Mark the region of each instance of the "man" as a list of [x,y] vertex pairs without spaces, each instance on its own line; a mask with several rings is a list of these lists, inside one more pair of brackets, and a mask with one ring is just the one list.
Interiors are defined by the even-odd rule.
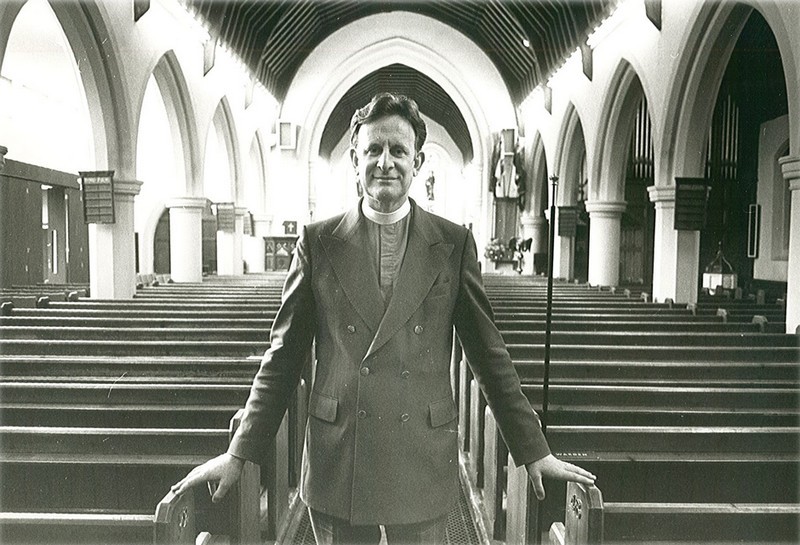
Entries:
[[389,543],[443,544],[446,516],[458,492],[457,409],[453,401],[449,376],[453,326],[516,464],[525,464],[538,498],[544,499],[543,476],[592,484],[594,475],[551,455],[537,418],[524,395],[483,289],[474,240],[468,230],[424,211],[408,198],[410,186],[423,163],[426,128],[414,100],[384,92],[356,112],[351,123],[351,160],[365,194],[357,209],[303,228],[284,288],[283,302],[273,324],[270,347],[254,380],[243,421],[226,453],[198,467],[172,488],[177,494],[198,483],[220,482],[213,498],[217,502],[238,479],[244,459],[257,461],[278,428],[314,341],[317,363],[311,392],[301,488],[318,544],[379,543],[382,525]]

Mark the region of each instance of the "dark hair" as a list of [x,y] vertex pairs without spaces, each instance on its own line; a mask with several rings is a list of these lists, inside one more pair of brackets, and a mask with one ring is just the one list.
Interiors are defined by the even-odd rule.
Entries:
[[427,132],[426,125],[420,114],[417,103],[412,99],[406,96],[385,92],[374,96],[369,104],[355,111],[350,124],[350,135],[351,145],[356,146],[359,129],[362,125],[392,115],[398,115],[410,123],[415,133],[415,151],[419,151],[426,140]]

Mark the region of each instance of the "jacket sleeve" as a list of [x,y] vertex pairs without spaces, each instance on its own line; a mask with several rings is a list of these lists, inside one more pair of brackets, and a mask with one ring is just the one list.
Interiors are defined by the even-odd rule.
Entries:
[[309,359],[316,326],[316,313],[311,280],[311,263],[307,228],[304,228],[299,238],[284,286],[281,305],[274,320],[271,332],[270,347],[263,357],[258,371],[253,381],[242,421],[229,446],[228,453],[258,463],[266,453],[266,449],[280,426],[288,405],[296,388],[303,369]]
[[482,283],[481,274],[478,267],[476,246],[472,235],[468,232],[462,254],[459,291],[455,309],[455,326],[467,360],[495,418],[502,436],[515,463],[519,466],[541,459],[551,452],[541,429],[539,418],[522,392],[519,379],[503,339],[494,322],[494,315]]

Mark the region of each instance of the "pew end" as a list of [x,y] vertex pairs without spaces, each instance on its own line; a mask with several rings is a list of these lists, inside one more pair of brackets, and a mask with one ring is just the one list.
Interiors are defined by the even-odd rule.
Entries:
[[170,491],[157,505],[154,518],[154,545],[191,545],[195,543],[197,536],[197,526],[194,497],[197,492],[193,490],[185,494],[177,495]]
[[600,545],[603,540],[603,500],[601,490],[593,485],[588,486],[573,482],[568,482],[565,509],[565,517],[564,545]]
[[[238,484],[231,489],[225,499],[217,505],[212,504],[205,487],[199,486],[183,494],[177,496],[170,491],[157,505],[154,518],[154,545],[193,545],[197,543],[227,543],[231,545],[245,545],[261,543],[260,520],[260,471],[258,465],[246,461]],[[210,523],[213,532],[205,531]]]
[[[228,492],[225,498],[217,506],[211,503],[209,494],[204,486],[198,486],[184,494],[176,497],[170,490],[157,506],[154,518],[154,545],[186,545],[198,543],[227,543],[231,545],[245,545],[261,543],[261,474],[259,465],[245,460],[239,480]],[[243,409],[239,409],[230,421],[229,438],[232,438],[243,417]],[[206,531],[209,527],[213,529],[211,533],[207,531],[198,532],[199,527]]]

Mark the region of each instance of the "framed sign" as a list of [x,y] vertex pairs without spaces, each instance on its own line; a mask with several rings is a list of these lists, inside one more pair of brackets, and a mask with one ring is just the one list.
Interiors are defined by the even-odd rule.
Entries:
[[243,235],[253,236],[255,233],[254,221],[252,212],[247,211],[243,216]]
[[283,223],[285,235],[296,235],[297,233],[297,222],[295,221],[284,221]]
[[674,230],[689,230],[700,231],[704,227],[705,221],[707,200],[710,189],[709,181],[703,178],[676,178],[675,212],[674,217]]
[[79,172],[84,214],[84,220],[86,224],[115,224],[114,184],[113,179],[114,171],[86,171]]
[[558,235],[562,237],[572,237],[576,236],[578,215],[577,208],[573,206],[562,206],[558,208]]
[[226,202],[224,203],[215,203],[217,219],[217,231],[231,233],[235,232],[235,210],[234,203],[230,202]]

